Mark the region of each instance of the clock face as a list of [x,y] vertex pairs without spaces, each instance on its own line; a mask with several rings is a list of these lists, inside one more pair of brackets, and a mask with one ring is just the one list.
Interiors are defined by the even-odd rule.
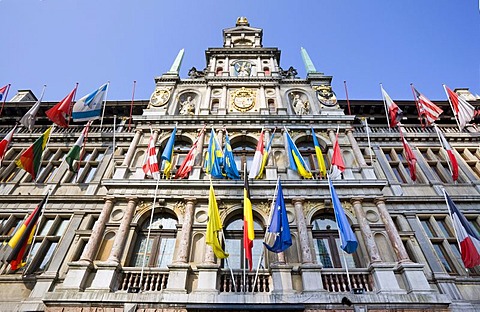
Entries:
[[256,92],[253,90],[242,87],[242,88],[237,90],[233,92],[232,96],[232,100],[231,103],[234,108],[239,111],[244,112],[251,110],[255,105]]
[[237,61],[232,65],[234,65],[235,73],[238,77],[249,77],[251,74],[252,65],[250,62],[246,61]]

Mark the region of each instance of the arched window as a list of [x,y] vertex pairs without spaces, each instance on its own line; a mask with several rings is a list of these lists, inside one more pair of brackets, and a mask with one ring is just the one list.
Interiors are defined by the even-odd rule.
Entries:
[[223,69],[222,67],[218,67],[216,71],[216,76],[222,76],[223,74]]
[[268,99],[267,104],[268,102],[268,106],[269,112],[270,114],[274,114],[276,113],[276,109],[275,100],[273,99]]
[[[182,137],[177,137],[174,146],[172,162],[171,177],[173,177],[177,170],[180,166],[187,155],[193,143],[188,138]],[[163,174],[164,160],[160,158],[162,154],[168,141],[169,140],[164,140],[160,148],[157,152],[157,160],[160,167],[160,171],[163,179],[167,177]]]
[[263,68],[265,75],[266,76],[270,76],[271,75],[270,68],[269,67],[265,67]]
[[[309,140],[305,137],[296,142],[296,145],[305,161],[315,177],[319,177],[319,170],[317,158],[313,142],[313,137],[312,139],[310,135]],[[322,153],[327,171],[330,167],[329,159],[326,157],[327,153],[321,146]]]
[[345,264],[344,255],[349,268],[353,268],[357,267],[357,260],[354,255],[345,253],[341,248],[341,244],[337,225],[334,214],[326,213],[315,217],[312,222],[312,233],[315,252],[317,262],[323,264],[323,268],[344,268]]
[[[242,269],[246,266],[248,269],[248,263],[246,263],[244,249],[243,229],[244,223],[243,216],[239,216],[228,223],[224,228],[225,240],[225,251],[229,253],[228,262],[229,266],[233,269]],[[253,243],[252,254],[253,266],[257,267],[263,249],[264,231],[263,226],[254,218],[254,222],[255,238]],[[265,261],[262,259],[261,268],[265,266]]]
[[[144,255],[146,253],[145,267],[167,268],[167,265],[172,263],[177,231],[176,224],[179,222],[170,215],[163,213],[155,213],[152,224],[150,226],[150,216],[143,222],[141,228],[138,228],[136,244],[133,251],[131,261],[130,260],[131,266],[138,267],[142,267]],[[148,244],[147,243],[148,228],[151,228],[150,238]]]
[[257,146],[251,142],[248,142],[244,140],[236,138],[236,139],[231,141],[232,149],[234,156],[236,165],[239,172],[243,172],[245,162],[247,165],[247,171],[250,170],[255,152]]

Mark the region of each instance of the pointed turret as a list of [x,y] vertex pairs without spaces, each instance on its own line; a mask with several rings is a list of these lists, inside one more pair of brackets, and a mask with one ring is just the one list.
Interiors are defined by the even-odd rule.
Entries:
[[302,47],[301,48],[301,54],[305,67],[307,74],[313,73],[317,73],[316,69],[306,50]]
[[179,73],[180,69],[184,54],[184,49],[181,49],[178,53],[176,58],[167,74],[174,74],[179,75]]

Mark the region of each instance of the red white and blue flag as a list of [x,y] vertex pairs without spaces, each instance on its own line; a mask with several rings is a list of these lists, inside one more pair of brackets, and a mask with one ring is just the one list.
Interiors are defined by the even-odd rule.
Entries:
[[425,122],[426,126],[432,125],[435,121],[439,119],[440,114],[442,114],[443,110],[432,102],[412,86],[414,93],[417,105],[418,113],[419,117]]
[[447,205],[452,217],[455,230],[457,237],[459,243],[462,260],[466,268],[472,268],[476,266],[480,265],[480,235],[467,220],[463,214],[459,210],[451,199],[446,192],[444,192]]
[[6,94],[8,90],[9,85],[6,85],[0,88],[0,101],[3,100],[6,95]]
[[447,153],[450,161],[450,168],[452,173],[452,177],[453,181],[457,181],[458,179],[459,173],[459,169],[457,160],[454,154],[453,149],[446,139],[441,130],[435,125],[435,129],[439,138],[441,144]]

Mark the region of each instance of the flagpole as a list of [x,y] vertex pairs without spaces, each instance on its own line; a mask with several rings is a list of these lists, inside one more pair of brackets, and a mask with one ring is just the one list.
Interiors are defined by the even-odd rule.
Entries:
[[107,81],[107,87],[105,92],[105,96],[104,100],[101,119],[100,130],[101,130],[103,125],[103,121],[106,105],[107,100],[108,92],[110,81]]
[[[352,291],[351,281],[350,279],[348,267],[345,255],[345,252],[342,248],[342,256],[344,260],[345,267],[348,283],[350,291]],[[339,235],[340,241],[342,241],[342,237],[340,229],[338,225],[338,222],[336,214],[334,213],[337,226],[337,230]],[[329,184],[329,190],[331,198],[333,199],[333,196],[332,191],[330,185],[334,186],[333,185],[330,179],[329,175],[327,175],[327,177]],[[340,207],[340,208],[344,209],[341,207]]]
[[79,83],[77,82],[75,87],[74,90],[74,94],[71,102],[69,106],[68,114],[67,127],[69,127],[70,123],[71,116],[72,112],[73,104],[75,100],[77,90]]
[[[441,131],[436,124],[433,124],[434,127],[441,146],[442,148],[443,153],[447,161],[447,164],[452,175],[452,180],[453,180],[453,170],[448,153],[446,150],[445,146],[444,146],[442,138],[440,136],[440,131]],[[453,181],[456,184],[457,184],[457,181]],[[446,138],[445,139],[446,141]]]
[[382,97],[384,105],[386,116],[388,128],[390,129],[390,122],[388,113],[388,109],[386,104],[386,100],[384,95],[384,91],[382,83],[380,83]]
[[5,105],[8,94],[11,84],[9,83],[7,86],[7,87],[4,99],[3,98],[2,106],[0,110],[0,115],[1,117],[4,108],[4,104]]
[[414,83],[410,83],[411,88],[414,99],[416,106],[419,119],[419,120],[421,124],[422,128],[425,128],[425,123],[424,125],[423,120],[420,114],[420,110],[417,98],[413,84]]
[[442,85],[447,96],[447,98],[448,100],[453,113],[454,113],[455,118],[457,125],[459,129],[460,134],[462,131],[460,124],[458,120],[457,114],[454,108],[449,95],[446,89],[446,85],[444,84],[442,84]]
[[[55,127],[55,123],[53,123],[51,127],[51,128],[47,141],[45,145],[45,147],[42,153],[41,160],[43,160],[43,157],[47,150],[48,145],[51,137],[54,131]],[[34,182],[36,183],[38,176],[36,171],[35,173],[35,177]]]
[[[275,203],[278,191],[278,187],[280,179],[280,177],[277,177],[277,181],[275,191],[273,195],[272,202],[270,210],[269,217],[268,221],[269,223],[266,228],[264,238],[264,242],[266,239],[266,237],[268,233],[268,229],[270,225],[272,215],[275,208]],[[254,282],[252,290],[252,294],[254,292],[257,280],[258,279],[259,269],[263,259],[265,251],[265,246],[263,246],[262,251],[260,255],[259,260],[257,264],[257,267],[255,275]]]
[[[459,239],[458,241],[458,236],[455,224],[455,220],[453,218],[452,211],[451,213],[451,208],[448,202],[446,192],[443,186],[442,188],[442,192],[443,190],[444,197],[447,207],[450,217],[451,218],[454,231],[455,236],[458,246],[461,255],[461,247]],[[468,273],[468,270],[467,271]]]
[[93,120],[89,120],[91,121],[88,121],[86,125],[85,125],[81,135],[83,135],[83,131],[85,130],[85,126],[87,128],[86,131],[84,139],[82,143],[82,149],[79,156],[79,160],[77,162],[77,172],[75,173],[76,175],[75,182],[78,182],[78,175],[81,164],[82,159],[85,153],[85,148],[88,136],[89,130],[90,127],[93,122]]
[[133,81],[133,86],[132,97],[130,109],[129,121],[128,130],[130,133],[132,117],[133,109],[134,100],[136,84],[136,80]]
[[139,288],[141,293],[143,290],[143,278],[145,266],[146,259],[146,255],[148,250],[148,246],[150,238],[151,232],[151,226],[153,221],[155,206],[159,184],[159,183],[161,176],[159,173],[157,178],[154,196],[151,211],[150,219],[145,246],[145,250],[143,256],[142,267],[141,271]]
[[[37,224],[34,235],[32,239],[32,242],[30,246],[28,254],[26,258],[26,262],[28,263],[32,251],[34,246],[36,237],[38,236],[39,226],[39,225],[42,220],[46,206],[48,202],[49,196],[51,195],[53,188],[52,186],[47,193],[47,198],[46,196],[45,202],[42,209],[41,214],[38,220],[37,219]],[[31,265],[31,262],[30,262],[24,272],[23,276],[26,276]]]
[[344,81],[344,85],[346,96],[348,111],[349,115],[351,115],[351,110],[349,98],[348,93],[347,84],[345,79]]

